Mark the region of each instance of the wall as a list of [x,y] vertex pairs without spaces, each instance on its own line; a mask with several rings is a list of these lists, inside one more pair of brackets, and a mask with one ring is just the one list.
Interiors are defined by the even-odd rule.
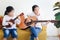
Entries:
[[[31,10],[32,5],[36,4],[40,6],[41,19],[46,20],[50,20],[54,19],[54,15],[55,13],[53,11],[53,6],[56,1],[59,1],[57,0],[0,0],[0,15],[3,15],[6,7],[9,6],[13,6],[15,9],[15,14],[16,16],[22,12],[24,12],[26,14],[33,12]],[[47,35],[49,36],[53,36],[57,35],[57,30],[55,26],[54,27],[53,23],[49,23],[47,29]]]

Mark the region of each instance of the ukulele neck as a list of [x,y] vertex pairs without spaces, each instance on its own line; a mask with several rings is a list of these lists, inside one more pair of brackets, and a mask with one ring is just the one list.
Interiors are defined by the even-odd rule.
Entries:
[[17,15],[17,17],[13,19],[15,21],[18,17]]
[[20,16],[24,15],[24,13],[22,13],[15,18],[12,20],[15,20]]

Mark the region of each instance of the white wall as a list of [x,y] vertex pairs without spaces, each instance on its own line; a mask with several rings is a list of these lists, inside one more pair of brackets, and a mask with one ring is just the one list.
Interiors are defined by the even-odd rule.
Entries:
[[[3,15],[6,7],[9,6],[13,6],[15,9],[15,15],[17,15],[22,12],[24,12],[26,14],[31,13],[31,9],[32,5],[36,4],[40,6],[40,10],[41,16],[43,20],[50,20],[54,19],[54,15],[55,13],[53,11],[53,4],[57,1],[59,0],[0,0],[0,15]],[[55,26],[54,27],[53,23],[49,23],[47,29],[47,35],[49,36],[53,36],[57,35],[57,31],[55,30],[57,30]]]

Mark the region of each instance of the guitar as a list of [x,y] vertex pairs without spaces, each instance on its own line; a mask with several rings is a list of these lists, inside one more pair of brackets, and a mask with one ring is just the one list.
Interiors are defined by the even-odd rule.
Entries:
[[[32,25],[34,25],[39,22],[50,22],[55,23],[60,22],[60,20],[36,20],[38,19],[34,16],[32,17],[28,17],[30,18],[25,19],[25,23],[27,26]],[[29,20],[31,21],[28,21]]]
[[25,17],[23,13],[20,17],[21,21],[19,25],[18,23],[18,28],[24,30],[28,28],[28,26],[24,23],[26,18]]
[[[22,13],[15,18],[8,21],[5,22],[12,22],[14,24],[16,19],[20,16],[24,14]],[[8,25],[3,26],[3,27],[7,27],[8,28],[12,26],[10,24]]]
[[56,20],[41,20],[35,21],[31,20],[31,22],[24,23],[27,25],[31,25],[33,23],[44,22],[48,22],[48,21],[53,23],[60,22],[58,19],[58,21]]

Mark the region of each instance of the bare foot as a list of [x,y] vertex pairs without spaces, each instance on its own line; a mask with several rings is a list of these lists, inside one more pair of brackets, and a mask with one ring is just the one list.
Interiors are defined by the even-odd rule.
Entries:
[[37,36],[36,40],[39,40]]
[[7,38],[3,38],[3,40],[7,40]]
[[18,40],[15,38],[13,38],[13,40]]

